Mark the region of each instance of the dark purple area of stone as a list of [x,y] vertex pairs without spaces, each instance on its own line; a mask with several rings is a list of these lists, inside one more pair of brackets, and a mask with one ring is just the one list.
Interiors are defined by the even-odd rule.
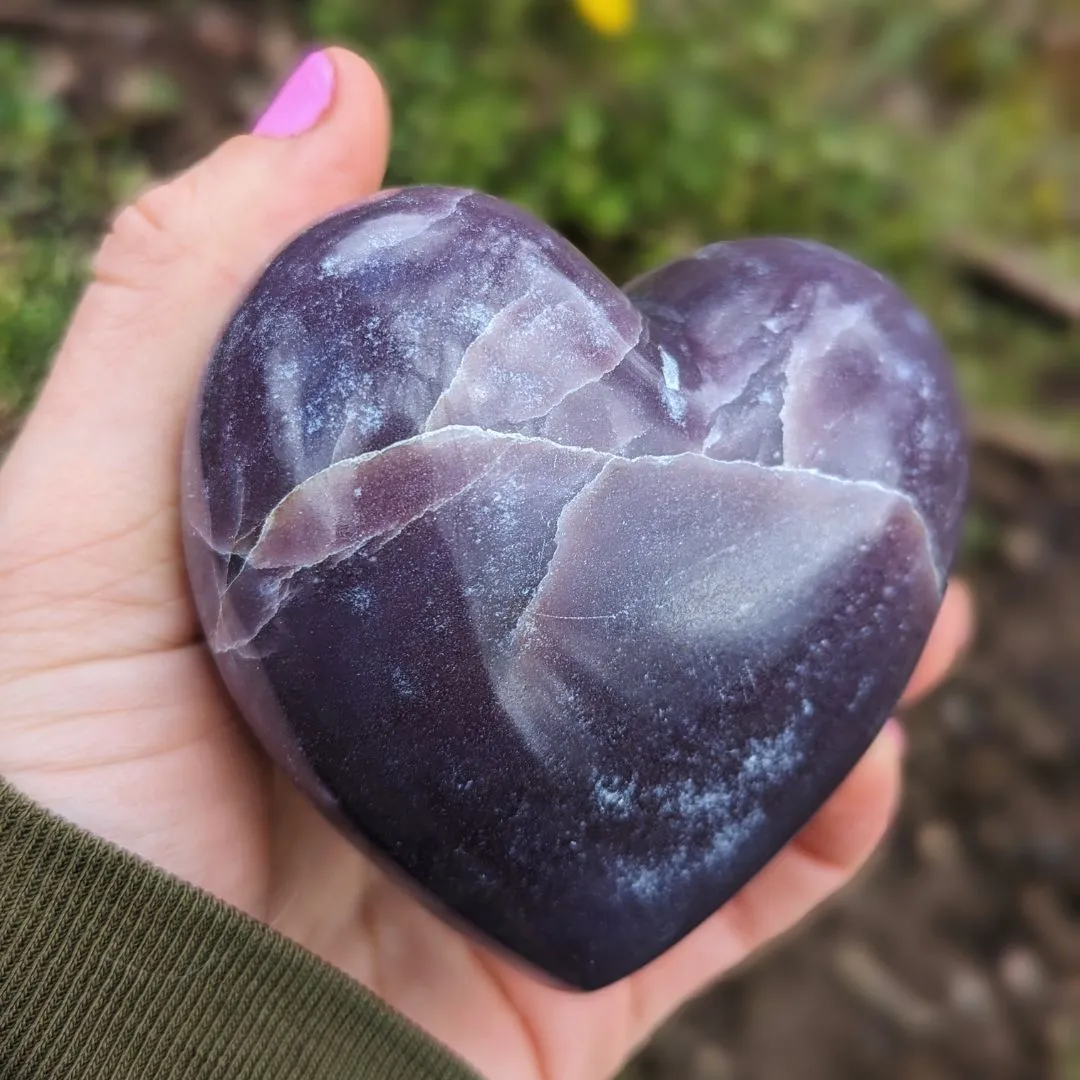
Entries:
[[193,588],[208,642],[238,706],[269,752],[338,824],[405,874],[445,912],[565,984],[592,989],[622,977],[656,957],[724,903],[794,834],[852,767],[895,704],[928,635],[956,543],[967,471],[959,408],[946,356],[928,322],[878,273],[819,243],[768,238],[712,245],[617,290],[565,241],[524,212],[483,194],[418,187],[379,197],[324,221],[290,244],[258,281],[223,335],[207,372],[185,453],[185,537]]

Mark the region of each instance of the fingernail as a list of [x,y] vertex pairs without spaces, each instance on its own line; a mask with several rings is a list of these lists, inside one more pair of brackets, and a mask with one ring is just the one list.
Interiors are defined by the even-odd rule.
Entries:
[[882,729],[882,733],[892,744],[900,758],[904,758],[906,754],[908,741],[906,732],[900,721],[895,718],[889,718]]
[[318,123],[331,104],[335,83],[335,70],[332,62],[325,52],[316,52],[305,59],[296,69],[278,92],[270,105],[254,127],[252,134],[274,138],[288,138],[308,132]]

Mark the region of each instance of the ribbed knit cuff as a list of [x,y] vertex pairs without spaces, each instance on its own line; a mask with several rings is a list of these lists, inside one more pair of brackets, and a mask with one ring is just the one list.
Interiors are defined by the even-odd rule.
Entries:
[[0,781],[0,1075],[6,1080],[362,1080],[468,1080],[475,1075],[349,978],[261,924],[39,808]]

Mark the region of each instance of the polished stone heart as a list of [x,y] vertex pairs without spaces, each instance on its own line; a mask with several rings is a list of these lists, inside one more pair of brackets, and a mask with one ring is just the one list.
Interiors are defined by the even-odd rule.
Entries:
[[819,243],[768,238],[712,245],[617,290],[562,238],[524,212],[482,194],[421,187],[383,195],[322,222],[292,243],[259,279],[222,336],[205,379],[184,453],[188,564],[206,637],[234,699],[269,752],[341,828],[411,880],[443,913],[567,984],[592,989],[628,974],[666,949],[724,903],[800,828],[864,752],[908,680],[932,624],[956,542],[966,473],[959,409],[948,363],[928,322],[878,273]]

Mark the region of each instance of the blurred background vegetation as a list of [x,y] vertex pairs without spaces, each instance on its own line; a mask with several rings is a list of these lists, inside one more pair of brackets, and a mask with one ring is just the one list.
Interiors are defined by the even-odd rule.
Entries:
[[[0,150],[0,394],[16,406],[24,403],[54,346],[108,208],[156,173],[170,171],[249,116],[293,53],[309,41],[352,42],[372,57],[390,86],[397,115],[391,181],[470,185],[523,203],[564,231],[617,280],[706,242],[749,233],[810,235],[850,250],[898,278],[935,318],[956,354],[972,402],[1038,412],[1052,426],[1080,402],[1080,37],[1075,0],[640,0],[501,0],[497,3],[337,0],[277,3],[106,5],[94,27],[94,4],[0,3]],[[189,94],[200,45],[223,80],[225,101]],[[202,103],[202,125],[184,115]]]
[[1080,425],[1080,0],[426,0],[0,0],[0,447],[33,396],[87,273],[87,260],[114,206],[154,178],[171,174],[250,122],[300,55],[318,42],[351,43],[372,58],[388,85],[397,115],[390,182],[470,185],[525,204],[565,233],[617,281],[708,242],[751,234],[797,234],[846,248],[895,277],[930,314],[955,355],[976,438],[964,571],[974,582],[982,615],[978,644],[946,692],[907,719],[911,745],[904,811],[876,871],[804,934],[721,986],[650,1046],[627,1074],[637,1080],[830,1080],[895,1077],[899,1080],[1080,1080]]

